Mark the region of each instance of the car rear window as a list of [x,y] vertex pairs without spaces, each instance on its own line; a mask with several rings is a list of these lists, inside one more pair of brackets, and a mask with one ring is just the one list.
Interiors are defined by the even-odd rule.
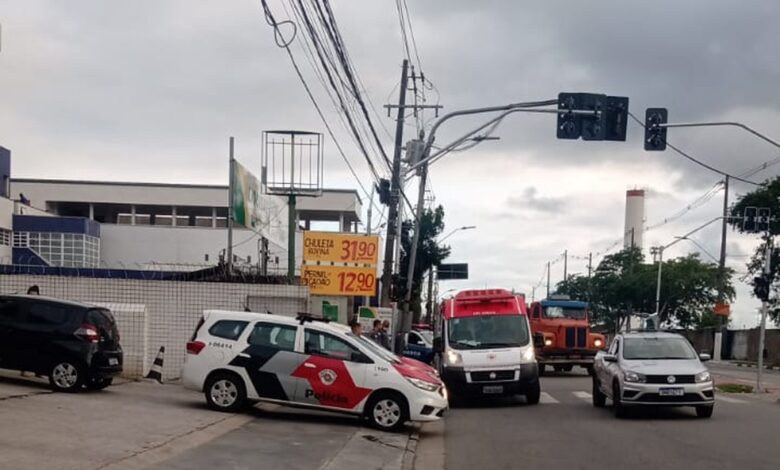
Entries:
[[247,321],[224,320],[220,320],[210,327],[208,331],[210,335],[225,339],[234,340],[238,339],[246,327],[248,323]]

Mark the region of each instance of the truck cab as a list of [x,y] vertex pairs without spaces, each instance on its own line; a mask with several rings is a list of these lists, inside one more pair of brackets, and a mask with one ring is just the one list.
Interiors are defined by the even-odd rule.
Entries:
[[567,296],[550,296],[550,298],[532,303],[530,309],[530,323],[537,349],[536,351],[540,374],[544,373],[546,366],[551,366],[556,371],[571,371],[575,365],[585,368],[591,374],[593,370],[594,358],[597,352],[605,347],[606,339],[604,335],[591,332],[590,328],[588,303],[571,299]]
[[524,395],[529,405],[538,403],[540,396],[537,365],[524,296],[512,293],[503,289],[464,290],[453,297],[444,301],[434,324],[434,362],[451,396],[489,396]]

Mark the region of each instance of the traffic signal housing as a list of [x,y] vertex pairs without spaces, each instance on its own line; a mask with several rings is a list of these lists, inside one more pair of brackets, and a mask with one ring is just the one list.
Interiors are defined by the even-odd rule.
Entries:
[[385,205],[389,205],[391,201],[391,184],[390,180],[382,178],[376,186],[376,189],[379,196],[380,203]]
[[646,108],[644,128],[645,126],[644,145],[645,151],[664,151],[666,148],[667,128],[659,125],[668,123],[668,110],[665,108]]
[[771,212],[771,208],[758,208],[757,212],[756,225],[756,231],[761,232],[768,232],[770,228]]
[[606,104],[605,135],[604,140],[615,141],[626,141],[627,122],[629,106],[629,97],[623,97],[607,96]]
[[614,141],[625,141],[629,101],[627,97],[618,97],[589,93],[560,93],[558,99],[557,130],[556,134],[559,139],[575,140],[581,138],[587,141],[609,140]]

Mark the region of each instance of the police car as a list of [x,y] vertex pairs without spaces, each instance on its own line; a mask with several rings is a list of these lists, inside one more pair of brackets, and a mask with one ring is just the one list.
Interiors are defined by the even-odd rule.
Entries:
[[432,368],[413,360],[402,359],[363,337],[353,335],[348,327],[303,315],[294,318],[269,314],[210,310],[205,312],[187,348],[182,377],[185,388],[204,392],[208,407],[220,411],[233,412],[254,401],[263,401],[351,414],[364,417],[375,427],[385,430],[397,430],[407,421],[434,421],[442,417],[448,405],[446,388]]

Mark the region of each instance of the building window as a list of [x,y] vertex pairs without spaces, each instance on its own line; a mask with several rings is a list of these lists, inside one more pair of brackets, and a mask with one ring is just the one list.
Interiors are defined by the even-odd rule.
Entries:
[[195,221],[195,225],[198,227],[212,227],[212,217],[210,216],[196,216]]
[[86,267],[95,268],[99,267],[100,242],[99,238],[83,234],[36,232],[16,232],[14,236],[14,246],[17,247],[30,249],[52,266],[73,267]]
[[130,225],[132,224],[132,214],[128,213],[121,213],[117,215],[117,224]]
[[13,235],[12,231],[5,229],[0,228],[0,245],[7,246],[11,246],[11,245],[13,241]]
[[172,224],[173,218],[171,215],[167,215],[157,214],[155,217],[154,225],[167,226],[171,226]]

